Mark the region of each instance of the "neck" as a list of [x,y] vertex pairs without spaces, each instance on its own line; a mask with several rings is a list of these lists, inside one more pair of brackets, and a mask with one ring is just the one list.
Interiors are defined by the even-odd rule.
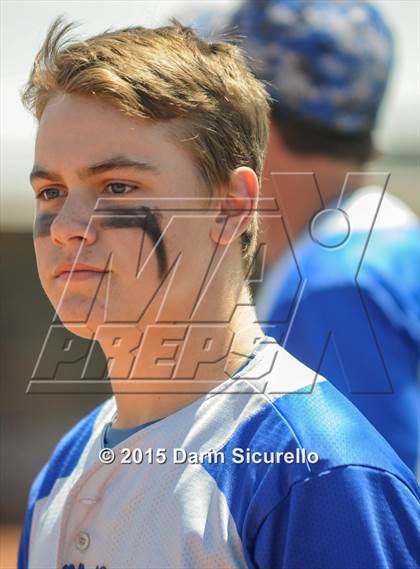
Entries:
[[[338,160],[320,155],[305,155],[292,153],[284,145],[275,128],[271,128],[270,137],[262,187],[262,196],[276,199],[279,205],[287,234],[283,231],[281,226],[270,219],[266,222],[262,218],[260,235],[264,237],[264,242],[268,244],[266,254],[266,261],[269,266],[286,251],[290,249],[289,241],[293,244],[298,236],[307,229],[309,223],[316,213],[340,195],[348,172],[360,172],[361,166],[355,162],[344,160]],[[363,176],[359,174],[348,178],[345,190],[346,194],[362,186],[364,182]],[[315,176],[318,185],[319,193],[314,180]]]
[[232,311],[233,316],[230,322],[213,325],[196,322],[146,327],[146,332],[138,331],[137,339],[130,330],[130,336],[121,337],[121,328],[118,332],[120,346],[124,345],[124,353],[115,353],[115,335],[110,331],[108,339],[102,337],[101,346],[107,358],[109,375],[116,402],[118,416],[114,428],[128,428],[170,415],[198,399],[231,377],[241,364],[246,362],[259,340],[265,336],[259,324],[247,289],[244,285]]

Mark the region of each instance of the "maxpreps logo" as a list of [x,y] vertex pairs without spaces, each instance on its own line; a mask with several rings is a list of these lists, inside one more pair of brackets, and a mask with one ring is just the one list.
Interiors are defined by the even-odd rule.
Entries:
[[[87,569],[84,564],[85,563],[79,563],[77,566],[71,563],[72,564],[65,564],[62,569]],[[96,565],[95,569],[107,569],[105,566],[101,565]]]

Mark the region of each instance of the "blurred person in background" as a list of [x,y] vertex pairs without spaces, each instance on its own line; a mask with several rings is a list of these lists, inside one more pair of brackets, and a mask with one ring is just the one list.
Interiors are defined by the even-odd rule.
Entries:
[[256,299],[257,313],[266,331],[298,359],[332,381],[365,415],[394,448],[407,465],[414,470],[418,461],[419,429],[417,414],[419,400],[417,383],[419,327],[419,243],[418,220],[406,205],[386,191],[387,176],[363,173],[366,163],[374,157],[373,131],[393,61],[393,40],[391,32],[378,9],[368,2],[346,1],[265,0],[243,2],[225,29],[247,50],[251,67],[260,79],[265,81],[271,96],[271,130],[261,196],[276,199],[281,216],[260,216],[260,244],[265,247]]

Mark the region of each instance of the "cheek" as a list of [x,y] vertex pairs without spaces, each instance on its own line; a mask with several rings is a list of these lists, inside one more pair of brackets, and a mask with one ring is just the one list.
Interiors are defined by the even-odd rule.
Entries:
[[42,268],[47,262],[46,258],[49,244],[50,244],[50,228],[56,216],[55,214],[44,213],[42,214],[37,214],[34,221],[33,232],[33,237],[34,249],[38,268],[41,277]]
[[189,271],[194,274],[198,272],[204,276],[205,272],[211,261],[214,251],[215,245],[210,236],[210,232],[212,221],[205,216],[197,215],[197,219],[191,216],[175,219],[167,235],[168,255],[172,264],[181,253],[182,260],[179,266],[184,267]]
[[38,276],[42,287],[49,297],[51,292],[51,280],[49,277],[51,266],[51,261],[48,260],[52,258],[48,249],[48,244],[46,239],[40,238],[39,237],[34,239],[34,249]]
[[39,213],[41,214],[36,214],[34,222],[33,233],[35,239],[45,238],[50,236],[51,226],[57,214],[47,213]]
[[39,237],[34,236],[34,240],[33,240],[35,256],[39,274],[41,278],[42,276],[44,268],[47,264],[48,246],[47,239]]
[[117,296],[130,294],[139,287],[156,287],[161,280],[156,249],[152,252],[154,245],[151,240],[142,230],[131,228],[108,228],[101,232],[101,250],[108,253],[98,261],[104,265],[107,261],[111,270],[114,274],[110,293]]
[[[142,250],[149,251],[153,248],[158,264],[159,277],[163,277],[167,271],[168,267],[168,261],[166,244],[166,240],[162,233],[161,224],[158,217],[152,213],[145,217],[135,215],[135,212],[129,210],[129,215],[121,215],[113,217],[102,223],[102,228],[109,231],[104,232],[113,235],[109,235],[115,247],[115,242],[118,242],[118,250],[124,251],[133,249],[134,243],[139,243]],[[133,272],[137,270],[140,259],[134,255],[130,256],[133,267]],[[143,258],[144,251],[139,251]],[[122,241],[125,242],[124,246]]]

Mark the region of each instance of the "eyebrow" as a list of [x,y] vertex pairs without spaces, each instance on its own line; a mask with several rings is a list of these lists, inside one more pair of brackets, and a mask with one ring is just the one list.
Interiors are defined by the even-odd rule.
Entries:
[[[124,156],[115,156],[81,169],[77,172],[80,178],[86,178],[116,169],[130,169],[139,172],[150,172],[156,174],[160,173],[158,167],[150,162],[134,160]],[[39,165],[35,165],[30,174],[30,180],[31,184],[35,179],[60,179],[60,175],[54,172],[46,170],[46,169]]]

